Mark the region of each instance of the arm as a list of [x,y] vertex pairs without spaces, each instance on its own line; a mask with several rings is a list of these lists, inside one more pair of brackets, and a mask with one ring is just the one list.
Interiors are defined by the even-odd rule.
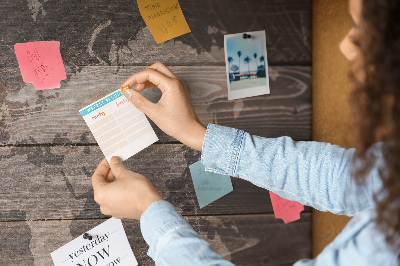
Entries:
[[163,200],[163,198],[146,177],[128,170],[124,166],[121,162],[118,157],[112,157],[109,165],[105,158],[98,166],[92,178],[92,182],[95,201],[100,204],[100,209],[103,214],[110,215],[116,218],[140,219],[141,229],[144,238],[150,247],[148,255],[155,260],[156,265],[234,265],[224,259],[214,251],[212,247],[198,235],[176,210],[171,204]]
[[[370,174],[364,186],[357,186],[351,176],[352,158],[355,151],[351,149],[347,150],[331,144],[312,142],[296,142],[287,137],[272,139],[263,138],[252,136],[239,130],[210,125],[206,133],[206,128],[200,123],[191,103],[186,85],[170,70],[159,61],[146,70],[133,75],[122,85],[124,94],[136,107],[142,111],[166,133],[192,148],[202,151],[202,162],[209,170],[245,179],[259,186],[270,190],[284,198],[302,203],[323,211],[327,211],[351,216],[374,206],[373,195],[381,186],[377,168]],[[159,87],[162,92],[162,97],[158,103],[150,103],[140,92],[149,87]],[[128,89],[135,86],[137,89]]]
[[165,201],[157,201],[147,208],[140,218],[141,229],[143,236],[149,247],[148,255],[154,259],[157,265],[234,265],[225,260],[213,250],[211,246],[199,236],[171,204]]
[[290,137],[270,138],[263,138],[250,135],[240,130],[209,124],[203,145],[202,163],[206,166],[206,170],[241,178],[249,181],[258,186],[269,190],[288,200],[296,201],[323,211],[329,211],[333,213],[351,216],[368,209],[374,207],[373,194],[378,191],[381,185],[377,169],[372,171],[367,182],[362,186],[357,185],[351,175],[354,149],[346,149],[326,143],[298,141],[293,141]]
[[[295,142],[287,137],[269,139],[252,136],[242,131],[210,125],[206,136],[206,128],[200,123],[191,103],[186,85],[170,70],[159,61],[146,70],[133,75],[122,85],[124,94],[136,107],[142,111],[160,127],[166,133],[192,148],[200,150],[204,149],[202,157],[203,164],[211,170],[245,179],[261,187],[266,188],[287,199],[297,201],[324,211],[330,211],[338,214],[353,215],[374,206],[373,195],[381,186],[377,168],[369,175],[369,179],[364,186],[357,186],[351,175],[351,163],[354,149],[347,150],[331,144],[312,142]],[[162,92],[162,97],[158,103],[150,103],[140,92],[149,87],[159,87]],[[136,90],[129,89],[136,85]]]

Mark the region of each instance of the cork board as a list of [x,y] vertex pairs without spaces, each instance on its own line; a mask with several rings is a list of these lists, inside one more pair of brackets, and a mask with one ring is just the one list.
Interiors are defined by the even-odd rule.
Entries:
[[[351,28],[351,19],[348,13],[348,1],[344,0],[335,1],[323,0],[318,1],[313,1],[313,53],[312,59],[313,83],[313,131],[312,129],[313,140],[337,144],[343,147],[350,148],[352,145],[349,135],[350,116],[349,97],[351,89],[351,85],[347,77],[350,66],[350,64],[341,53],[339,49],[339,44],[343,38]],[[331,242],[343,228],[349,220],[349,217],[331,214],[313,210],[313,257],[317,256],[327,244]]]

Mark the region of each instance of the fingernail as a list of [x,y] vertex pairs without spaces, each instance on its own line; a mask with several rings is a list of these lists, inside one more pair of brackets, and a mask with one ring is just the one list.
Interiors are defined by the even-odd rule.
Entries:
[[122,160],[117,156],[113,156],[110,160],[110,164],[117,164],[122,162]]
[[130,100],[132,96],[132,91],[129,89],[125,90],[125,91],[128,96],[129,101]]

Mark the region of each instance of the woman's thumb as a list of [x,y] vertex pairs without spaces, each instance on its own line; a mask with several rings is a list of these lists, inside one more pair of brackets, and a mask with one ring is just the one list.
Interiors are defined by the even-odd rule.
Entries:
[[110,160],[110,167],[112,172],[117,179],[122,177],[123,176],[123,172],[127,171],[126,167],[122,164],[122,160],[118,157],[117,156],[113,156]]

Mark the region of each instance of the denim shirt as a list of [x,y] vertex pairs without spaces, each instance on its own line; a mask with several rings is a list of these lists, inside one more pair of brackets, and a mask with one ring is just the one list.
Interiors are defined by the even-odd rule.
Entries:
[[[332,144],[307,141],[293,141],[290,137],[266,138],[250,135],[240,130],[209,124],[204,140],[201,160],[206,170],[243,179],[271,191],[288,200],[296,201],[319,210],[350,216],[354,216],[339,235],[313,260],[303,259],[295,263],[294,266],[367,265],[398,265],[397,258],[399,252],[391,248],[385,241],[385,237],[378,229],[374,221],[375,207],[373,195],[383,187],[378,174],[378,167],[383,163],[378,151],[376,163],[363,186],[357,185],[351,176],[354,149],[345,149]],[[215,253],[212,247],[197,234],[170,203],[163,201],[156,201],[142,215],[140,221],[142,234],[149,247],[148,255],[155,260],[156,265],[234,265]],[[379,142],[374,148],[379,151]]]

